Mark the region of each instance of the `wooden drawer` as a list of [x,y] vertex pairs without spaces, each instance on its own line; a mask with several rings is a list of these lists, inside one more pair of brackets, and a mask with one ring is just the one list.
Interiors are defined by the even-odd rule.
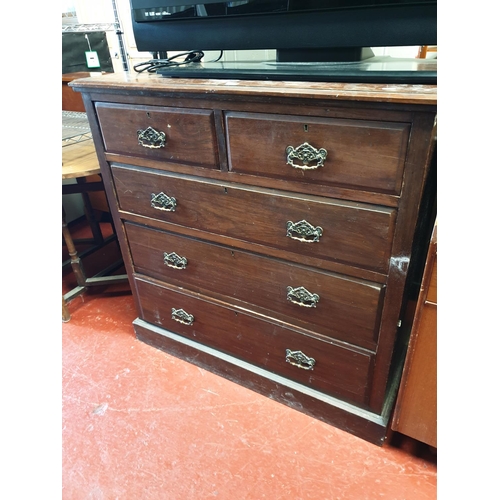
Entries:
[[[310,387],[340,398],[360,404],[366,403],[369,386],[372,358],[370,354],[321,341],[218,304],[138,279],[136,280],[141,308],[141,319],[216,349]],[[300,352],[315,361],[313,366],[305,362],[302,368],[291,363],[299,363],[298,354],[289,356],[290,362],[286,360],[287,350],[296,353]],[[193,324],[185,324],[178,322],[191,320]]]
[[370,349],[375,349],[381,308],[383,300],[383,286],[378,284],[320,271],[269,258],[160,231],[126,223],[125,225],[135,271],[180,286],[197,291],[211,292],[271,311],[272,315],[288,323]]
[[401,187],[410,126],[405,123],[398,123],[259,114],[229,112],[225,114],[230,170],[238,172],[310,183],[330,184],[394,194],[399,194]]
[[[120,208],[133,213],[180,225],[255,243],[271,246],[303,255],[332,260],[385,273],[388,269],[396,213],[394,209],[358,203],[347,202],[221,182],[113,165],[112,169]],[[164,207],[171,208],[169,203],[175,200],[174,211],[165,211]],[[163,197],[162,205],[158,207],[160,197]]]
[[[218,168],[218,160],[216,136],[213,111],[149,106],[132,106],[108,103],[96,103],[96,108],[106,152],[118,153],[151,159],[199,165],[208,168]],[[163,142],[159,139],[155,141],[152,130],[164,134]]]

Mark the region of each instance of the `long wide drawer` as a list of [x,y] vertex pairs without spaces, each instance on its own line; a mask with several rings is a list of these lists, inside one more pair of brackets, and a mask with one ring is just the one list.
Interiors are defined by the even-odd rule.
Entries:
[[156,106],[133,106],[109,103],[96,103],[96,108],[106,152],[118,153],[157,160],[186,163],[202,166],[208,168],[218,168],[218,159],[215,127],[213,111],[205,110],[160,107]]
[[320,271],[242,251],[132,224],[125,225],[135,271],[175,285],[197,291],[211,292],[268,310],[274,316],[281,320],[324,335],[374,350],[376,345],[380,312],[383,301],[383,286],[378,284]]
[[279,249],[319,258],[328,259],[385,273],[388,269],[396,213],[394,209],[283,192],[191,177],[112,165],[113,173],[119,205],[122,210],[176,224],[259,244],[269,245]]
[[352,349],[342,347],[315,339],[277,325],[212,302],[145,281],[136,279],[141,309],[141,319],[206,345],[310,387],[350,402],[366,404],[370,382],[372,355]]
[[406,123],[400,123],[262,114],[227,112],[225,116],[230,169],[235,172],[248,173],[260,176],[284,178],[301,182],[339,185],[399,195],[402,183],[403,173],[410,126]]

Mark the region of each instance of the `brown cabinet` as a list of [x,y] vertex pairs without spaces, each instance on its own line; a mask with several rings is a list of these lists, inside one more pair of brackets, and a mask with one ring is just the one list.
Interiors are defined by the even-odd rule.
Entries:
[[435,86],[274,83],[162,79],[151,75],[110,75],[73,82],[73,87],[83,95],[98,155],[138,312],[134,327],[138,338],[301,411],[379,444],[385,439],[398,379],[396,354],[408,271],[415,240],[421,237],[417,224],[432,146],[436,106]]
[[392,429],[431,446],[437,448],[437,224],[434,229],[431,245],[430,245],[416,311],[414,318],[407,354],[392,423]]
[[81,72],[62,74],[62,110],[69,111],[84,112],[85,110],[81,95],[73,91],[69,85],[69,83],[76,79],[88,77],[90,76],[90,73]]

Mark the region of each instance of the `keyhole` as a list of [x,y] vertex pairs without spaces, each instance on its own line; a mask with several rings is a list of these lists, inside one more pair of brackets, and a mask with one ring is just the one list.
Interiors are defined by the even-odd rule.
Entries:
[[227,188],[225,186],[224,191],[224,193],[227,194],[228,192]]
[[150,113],[148,112],[146,113],[148,118],[152,118],[150,116]]
[[306,124],[304,124],[304,132],[308,132],[308,125]]

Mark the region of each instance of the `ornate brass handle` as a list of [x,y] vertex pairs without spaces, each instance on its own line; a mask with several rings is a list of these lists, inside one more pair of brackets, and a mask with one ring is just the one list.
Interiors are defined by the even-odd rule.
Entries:
[[[303,170],[310,170],[322,167],[327,156],[327,150],[323,148],[317,149],[306,142],[296,148],[289,146],[286,148],[287,160],[287,164],[290,164],[293,168],[297,168]],[[294,158],[300,161],[304,164],[298,165],[293,163]]]
[[156,209],[161,210],[173,212],[176,208],[177,203],[175,198],[167,196],[165,193],[161,192],[158,194],[151,193],[151,206]]
[[158,131],[153,128],[149,126],[146,130],[138,130],[137,133],[138,141],[141,146],[155,149],[160,148],[165,146],[165,140],[166,136],[164,132]]
[[183,324],[188,325],[192,325],[194,321],[194,316],[188,313],[182,309],[177,309],[173,308],[171,309],[172,313],[171,318],[176,321]]
[[169,253],[165,252],[164,253],[164,264],[175,269],[186,269],[187,263],[187,259],[184,257],[179,256],[179,255],[174,252]]
[[291,301],[291,302],[300,306],[312,308],[310,307],[316,307],[316,306],[320,298],[318,294],[312,293],[303,287],[293,288],[290,285],[287,289],[287,300]]
[[305,220],[300,221],[295,223],[291,221],[287,221],[287,231],[286,236],[299,241],[306,242],[318,242],[323,233],[323,229],[319,226],[315,227]]
[[312,370],[316,362],[315,359],[307,356],[301,351],[291,351],[290,349],[286,349],[286,362],[287,362],[299,368],[307,370]]

